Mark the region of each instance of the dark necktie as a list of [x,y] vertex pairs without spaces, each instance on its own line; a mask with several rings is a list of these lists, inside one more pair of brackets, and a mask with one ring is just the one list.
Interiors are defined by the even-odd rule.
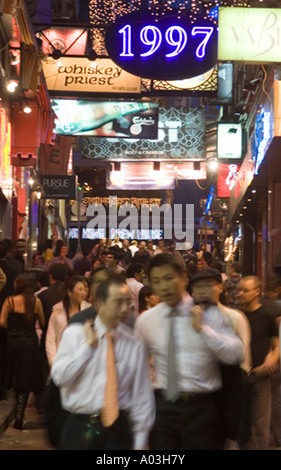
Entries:
[[174,308],[170,313],[169,317],[170,323],[169,335],[168,346],[167,371],[167,382],[166,399],[169,401],[175,402],[178,398],[180,394],[179,393],[177,388],[177,384],[176,353],[175,343],[174,326],[174,319],[177,314],[176,310]]

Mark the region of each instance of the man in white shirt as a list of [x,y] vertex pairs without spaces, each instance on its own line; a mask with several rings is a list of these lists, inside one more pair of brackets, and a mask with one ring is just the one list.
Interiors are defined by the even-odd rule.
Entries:
[[126,282],[130,289],[131,293],[134,311],[134,315],[136,319],[139,313],[139,293],[141,289],[144,285],[143,282],[144,268],[142,264],[138,263],[132,263],[128,266],[127,271],[127,278]]
[[[222,386],[219,363],[236,364],[241,362],[243,357],[243,346],[241,341],[227,324],[221,311],[215,305],[204,312],[200,306],[194,304],[192,298],[186,294],[186,279],[182,265],[170,254],[164,253],[155,256],[149,264],[148,273],[150,284],[154,291],[163,301],[137,318],[135,329],[146,344],[154,366],[154,384],[156,403],[156,420],[150,438],[150,449],[155,450],[217,450],[223,448],[224,439],[217,401],[217,393]],[[176,377],[172,380],[172,368],[170,364],[172,357],[169,334],[173,325],[174,333],[175,351],[174,355]],[[173,384],[173,393],[169,392]]]
[[[66,328],[63,334],[51,372],[51,376],[55,384],[60,387],[62,407],[70,412],[63,429],[60,446],[60,450],[110,450],[143,449],[147,447],[149,433],[152,427],[155,416],[155,405],[150,380],[148,360],[143,343],[122,322],[129,312],[131,301],[129,287],[121,280],[111,279],[101,283],[96,292],[96,306],[98,314],[95,320],[90,320],[85,323],[73,323]],[[119,415],[109,427],[105,425],[102,418],[105,399],[104,395],[106,386],[106,358],[109,341],[106,335],[108,331],[112,333],[114,343],[115,361],[118,379],[118,399]]]

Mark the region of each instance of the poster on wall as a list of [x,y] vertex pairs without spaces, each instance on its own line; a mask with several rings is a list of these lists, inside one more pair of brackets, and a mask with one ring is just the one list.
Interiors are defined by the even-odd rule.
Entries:
[[57,117],[54,131],[56,134],[71,135],[90,135],[96,137],[119,138],[157,139],[158,135],[158,111],[159,107],[158,103],[143,101],[92,101],[59,99],[55,99],[51,105]]
[[79,137],[79,143],[82,160],[87,159],[119,161],[120,160],[167,160],[176,159],[185,160],[204,159],[206,152],[206,119],[205,110],[201,108],[191,108],[159,107],[158,132],[158,140],[144,139],[118,139],[83,137]]

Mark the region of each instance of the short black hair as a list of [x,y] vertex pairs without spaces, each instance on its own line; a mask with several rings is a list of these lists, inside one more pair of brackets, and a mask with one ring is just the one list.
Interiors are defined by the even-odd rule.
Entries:
[[159,254],[154,256],[150,261],[148,265],[148,277],[150,277],[151,271],[153,268],[165,266],[169,265],[170,266],[181,276],[184,272],[184,268],[183,264],[180,263],[175,256],[169,253],[161,253]]
[[109,290],[112,285],[122,286],[126,285],[126,283],[122,277],[117,277],[116,275],[116,277],[102,281],[98,287],[96,293],[96,299],[100,299],[105,303],[108,298],[109,294]]
[[136,273],[139,273],[143,271],[144,269],[144,268],[143,264],[139,263],[132,263],[128,266],[127,271],[127,278],[133,278]]
[[65,265],[61,263],[55,263],[51,265],[49,269],[49,273],[55,281],[65,281],[68,275],[68,271]]

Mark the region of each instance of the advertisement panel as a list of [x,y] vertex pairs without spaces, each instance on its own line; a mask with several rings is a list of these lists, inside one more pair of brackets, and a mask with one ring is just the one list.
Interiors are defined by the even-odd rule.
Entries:
[[43,193],[42,198],[61,199],[76,199],[77,179],[75,175],[68,176],[62,175],[61,176],[55,175],[40,175],[41,185],[42,185]]
[[241,159],[242,155],[242,125],[234,123],[218,123],[217,142],[217,149],[218,157],[222,159]]
[[64,100],[53,100],[52,106],[57,118],[55,121],[55,134],[88,135],[99,137],[118,138],[116,137],[131,138],[157,139],[158,135],[158,111],[159,107],[158,103],[149,102],[145,101],[141,102],[131,101],[90,101]]
[[235,183],[238,173],[240,167],[238,165],[234,164],[220,164],[219,167],[218,173],[217,192],[217,196],[219,197],[226,198],[230,197],[231,191]]
[[162,162],[159,168],[155,169],[153,162],[141,163],[131,163],[123,162],[120,167],[120,171],[115,171],[114,169],[108,170],[107,177],[106,188],[110,190],[116,190],[120,189],[124,190],[143,189],[174,189],[175,185],[176,179],[183,179],[188,180],[195,179],[202,180],[207,178],[206,165],[202,163],[199,170],[195,169],[193,162],[189,162],[176,164],[174,163]]
[[265,8],[221,7],[219,11],[218,57],[218,60],[227,61],[239,61],[256,63],[281,62],[280,49],[281,12],[280,8]]
[[126,93],[139,94],[141,91],[141,78],[133,75],[125,71],[109,59],[97,59],[93,62],[89,61],[88,58],[70,57],[65,56],[56,61],[52,57],[48,57],[45,61],[42,61],[43,68],[43,72],[46,82],[47,87],[49,91],[59,91],[71,94],[76,93],[88,92],[97,93]]
[[168,160],[175,159],[185,160],[204,159],[206,155],[206,117],[205,110],[201,108],[191,108],[159,107],[158,134],[158,140],[134,139],[123,139],[80,137],[79,142],[82,160],[87,159],[119,161],[122,160]]

